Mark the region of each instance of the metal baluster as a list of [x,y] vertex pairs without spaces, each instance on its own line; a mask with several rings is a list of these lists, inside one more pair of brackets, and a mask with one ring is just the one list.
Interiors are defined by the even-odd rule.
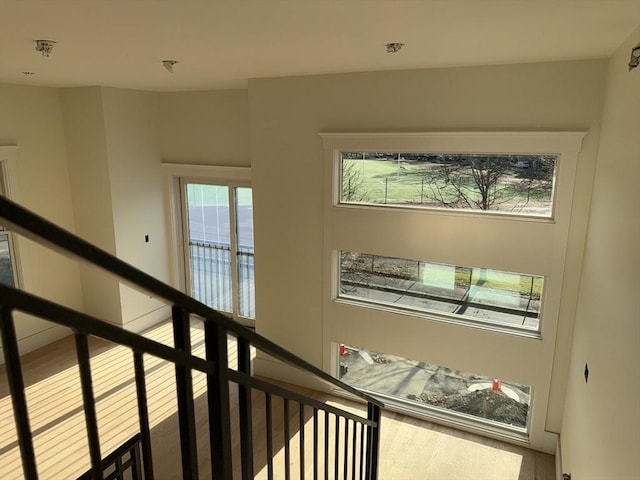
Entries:
[[313,445],[313,479],[318,480],[318,458],[319,454],[318,449],[318,409],[314,407],[313,410],[313,430],[314,434]]
[[368,419],[374,423],[368,427],[367,450],[367,472],[366,476],[367,480],[377,480],[378,476],[379,445],[380,431],[380,421],[381,411],[380,407],[371,403],[368,403]]
[[325,456],[324,457],[324,466],[325,480],[329,480],[329,413],[325,411],[324,414],[325,420],[324,443]]
[[143,354],[139,352],[133,352],[135,376],[137,396],[137,401],[139,421],[139,425],[141,436],[141,446],[145,480],[153,480],[154,478],[152,457],[151,438],[149,424],[146,387],[146,380],[145,376]]
[[[195,415],[192,374],[191,369],[185,365],[175,364],[178,412],[183,478],[187,479],[198,478],[197,444],[196,437]],[[190,327],[189,314],[177,305],[172,308],[173,329],[175,348],[184,352],[191,353]]]
[[299,403],[299,438],[300,446],[299,444],[300,452],[300,479],[303,479],[305,475],[305,457],[304,453],[305,439],[305,434],[304,430],[305,428],[304,409],[304,405],[301,403]]
[[352,471],[351,478],[354,480],[356,479],[356,474],[357,452],[357,431],[358,423],[355,421],[353,421],[353,425],[352,446]]
[[[252,440],[253,436],[252,413],[252,389],[239,383],[238,388],[241,451],[242,465],[242,478],[245,480],[251,480],[254,478],[253,467],[253,444]],[[237,339],[238,357],[238,371],[250,375],[251,369],[250,343],[247,339],[240,337]]]
[[365,469],[365,425],[361,423],[360,426],[361,427],[360,432],[360,452],[359,473],[359,480],[363,480]]
[[207,388],[210,446],[212,466],[212,478],[226,480],[232,478],[232,463],[229,388],[227,334],[222,327],[207,320],[205,324],[205,347],[207,360],[215,362],[215,374],[207,374]]
[[104,476],[102,466],[102,460],[101,456],[94,396],[93,391],[88,342],[87,336],[76,332],[75,337],[76,349],[79,368],[85,418],[92,470],[92,475],[94,480],[103,480]]
[[267,456],[268,476],[268,480],[273,480],[274,476],[273,469],[273,443],[272,432],[273,428],[272,411],[272,399],[269,393],[265,392],[265,404],[266,424]]
[[285,398],[284,401],[284,442],[285,464],[285,480],[290,480],[290,440],[290,411],[289,400]]
[[345,424],[344,447],[344,457],[343,476],[344,480],[348,479],[347,478],[348,468],[348,448],[349,444],[348,440],[349,436],[349,419],[345,418]]
[[6,373],[11,396],[17,433],[21,456],[24,477],[30,479],[38,479],[30,424],[29,420],[25,389],[13,316],[11,309],[3,307],[1,312],[0,331],[5,360]]
[[340,417],[335,413],[335,447],[334,478],[337,480],[339,473],[339,444],[340,422]]

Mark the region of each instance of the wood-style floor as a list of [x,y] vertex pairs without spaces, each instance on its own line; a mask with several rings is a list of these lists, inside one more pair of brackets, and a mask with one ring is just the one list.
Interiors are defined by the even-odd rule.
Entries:
[[[555,480],[554,461],[552,456],[434,424],[385,410],[383,415],[380,454],[380,480]],[[74,479],[90,468],[73,338],[67,338],[23,357],[23,370],[39,474],[42,479]],[[94,339],[91,343],[91,362],[102,452],[104,457],[138,431],[132,356],[127,349]],[[155,472],[158,480],[181,479],[176,409],[174,369],[167,362],[146,356],[145,361]],[[0,367],[0,480],[23,479],[4,365]],[[194,374],[198,426],[198,449],[201,478],[209,478],[208,438],[204,375]],[[256,392],[254,396],[254,445],[256,478],[267,479],[264,395]],[[292,479],[300,479],[299,422],[297,408],[292,404],[290,446]],[[275,479],[284,478],[284,434],[279,427],[274,433]],[[352,411],[363,412],[362,405],[323,393],[295,388],[322,401]],[[165,323],[146,332],[145,336],[169,345],[173,344],[170,324]],[[240,478],[237,410],[233,409],[231,421],[234,432],[234,478]],[[306,441],[304,478],[313,478],[312,441]],[[192,328],[195,355],[203,355],[202,334],[200,329]],[[282,425],[284,414],[281,402],[273,398],[274,425]],[[304,436],[311,440],[313,426],[309,414],[305,414]],[[235,342],[229,341],[230,366],[235,367]],[[232,390],[232,406],[238,396]],[[324,478],[321,461],[319,478]],[[331,467],[330,479],[335,478]],[[337,480],[344,478],[341,471]]]

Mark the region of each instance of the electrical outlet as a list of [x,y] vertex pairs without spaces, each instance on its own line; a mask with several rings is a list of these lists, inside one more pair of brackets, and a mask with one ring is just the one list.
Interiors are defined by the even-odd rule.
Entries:
[[589,372],[588,364],[586,363],[585,362],[585,367],[584,372],[585,382],[588,382]]

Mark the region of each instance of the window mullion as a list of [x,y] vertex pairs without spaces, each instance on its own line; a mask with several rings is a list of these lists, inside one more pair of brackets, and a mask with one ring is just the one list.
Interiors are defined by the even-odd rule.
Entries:
[[231,250],[230,254],[231,262],[232,288],[233,315],[236,320],[238,319],[240,309],[239,300],[239,291],[238,256],[237,225],[236,216],[237,204],[236,193],[237,187],[231,185],[228,190],[229,192],[229,209],[230,231],[230,246]]

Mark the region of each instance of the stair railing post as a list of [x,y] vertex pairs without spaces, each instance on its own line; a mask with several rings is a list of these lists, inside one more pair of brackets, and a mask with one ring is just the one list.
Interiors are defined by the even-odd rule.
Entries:
[[211,459],[212,467],[212,478],[219,480],[231,480],[233,472],[232,464],[229,387],[228,360],[227,333],[223,327],[210,321],[205,321],[205,343],[206,359],[214,363],[214,374],[207,374],[207,392]]
[[367,407],[368,413],[367,419],[373,423],[367,427],[367,441],[366,464],[367,462],[366,477],[367,480],[377,480],[378,476],[379,451],[380,435],[380,429],[381,409],[379,406],[369,402]]
[[[253,436],[252,413],[252,389],[242,384],[238,384],[239,408],[240,438],[241,447],[242,473],[243,480],[254,480],[253,457]],[[238,352],[238,371],[251,376],[251,363],[250,344],[248,340],[239,336],[237,340]]]
[[[199,479],[198,472],[197,447],[192,371],[188,366],[176,364],[175,368],[176,374],[176,382],[181,454],[183,479]],[[188,312],[178,305],[174,305],[172,309],[173,331],[175,348],[191,354],[190,318]]]

